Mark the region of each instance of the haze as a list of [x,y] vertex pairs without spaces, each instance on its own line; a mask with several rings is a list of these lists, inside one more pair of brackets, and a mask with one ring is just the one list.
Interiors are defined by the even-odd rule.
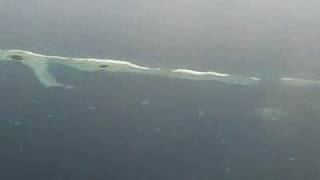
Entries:
[[0,49],[21,49],[57,55],[94,57],[103,58],[128,59],[136,63],[145,64],[149,66],[174,67],[181,67],[205,70],[212,69],[249,73],[275,73],[284,72],[317,77],[320,65],[318,58],[320,54],[318,42],[320,31],[318,20],[320,16],[318,8],[320,3],[316,1],[288,0],[281,1],[269,0],[245,0],[241,1],[229,0],[110,0],[67,0],[8,0],[0,0]]

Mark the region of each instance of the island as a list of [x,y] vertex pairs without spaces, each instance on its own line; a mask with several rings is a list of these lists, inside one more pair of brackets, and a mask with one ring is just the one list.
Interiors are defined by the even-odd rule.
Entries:
[[[261,79],[254,76],[248,76],[210,71],[198,71],[181,68],[159,68],[147,67],[135,64],[128,61],[107,59],[81,58],[75,58],[59,56],[53,56],[38,54],[33,52],[21,50],[0,50],[0,61],[6,61],[19,62],[31,68],[40,83],[45,87],[69,87],[69,86],[59,83],[47,68],[52,64],[58,64],[74,68],[83,71],[87,71],[91,72],[96,71],[122,72],[131,73],[137,73],[155,76],[161,76],[171,78],[204,81],[220,81],[228,84],[243,85],[252,85],[261,83]],[[284,77],[278,79],[284,84],[292,86],[320,86],[320,81],[314,80],[308,80],[296,78]]]

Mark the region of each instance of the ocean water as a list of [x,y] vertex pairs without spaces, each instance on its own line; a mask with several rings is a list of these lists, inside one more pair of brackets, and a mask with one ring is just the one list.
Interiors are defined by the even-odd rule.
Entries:
[[[35,78],[31,70],[21,64],[1,63],[0,69],[1,81],[1,104],[0,159],[1,179],[19,180],[24,179],[75,179],[79,180],[92,179],[241,179],[314,179],[319,177],[319,154],[320,146],[318,142],[320,134],[319,111],[310,101],[317,102],[316,93],[319,89],[283,87],[275,85],[243,86],[229,85],[217,82],[194,81],[121,73],[86,73],[61,66],[54,66],[50,69],[63,83],[71,83],[78,88],[72,90],[61,88],[43,88]],[[261,117],[255,110],[261,107],[275,107],[287,110],[290,117],[273,121]]]
[[[0,62],[0,179],[9,180],[127,180],[205,180],[210,179],[233,180],[302,180],[314,180],[320,178],[320,120],[320,100],[318,87],[292,87],[270,82],[249,86],[225,84],[221,82],[185,80],[117,72],[84,72],[58,65],[50,65],[50,70],[60,83],[73,85],[76,89],[70,89],[55,87],[45,88],[37,81],[31,69],[18,63]],[[298,1],[289,2],[215,1],[149,1],[140,0],[106,1],[66,1],[32,0],[27,2],[20,0],[0,0],[0,49],[22,49],[52,55],[121,59],[150,67],[179,67],[197,70],[215,70],[228,73],[265,75],[271,77],[289,74],[295,77],[311,77],[319,80],[319,66],[317,46],[318,28],[316,2],[302,3]]]
[[168,0],[121,0],[96,0],[92,1],[84,0],[32,0],[28,1],[20,0],[0,0],[0,49],[20,49],[32,51],[44,54],[77,57],[87,57],[121,59],[153,67],[181,67],[198,70],[209,70],[226,71],[230,73],[251,74],[274,74],[289,73],[290,75],[319,77],[319,62],[318,36],[320,29],[318,21],[318,1],[305,2],[300,0],[288,1],[257,1],[245,0],[241,2],[220,0],[201,0],[197,1],[187,0],[177,0],[173,2]]

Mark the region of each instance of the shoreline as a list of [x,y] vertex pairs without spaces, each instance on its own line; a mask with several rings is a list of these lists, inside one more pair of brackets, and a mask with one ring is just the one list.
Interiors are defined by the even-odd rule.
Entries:
[[[234,74],[224,73],[213,71],[198,71],[182,68],[164,68],[148,67],[140,65],[127,61],[122,60],[106,59],[84,58],[78,58],[58,56],[45,55],[29,51],[21,50],[0,50],[0,61],[18,61],[30,67],[39,80],[41,84],[46,87],[57,86],[66,86],[57,82],[52,74],[47,69],[50,64],[54,63],[75,68],[84,71],[102,71],[100,70],[114,72],[142,73],[148,75],[163,76],[171,78],[195,80],[218,81],[229,84],[244,85],[251,85],[259,83],[264,80],[254,76],[245,76]],[[280,77],[275,80],[291,86],[320,86],[320,81],[293,77]],[[16,59],[12,57],[19,56],[20,58]]]

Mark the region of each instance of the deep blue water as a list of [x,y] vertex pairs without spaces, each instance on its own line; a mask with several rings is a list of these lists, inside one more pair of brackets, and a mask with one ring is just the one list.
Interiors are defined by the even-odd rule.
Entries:
[[[129,179],[166,179],[170,180],[201,179],[233,179],[240,180],[273,179],[277,180],[286,179],[298,180],[303,179],[316,179],[320,177],[319,170],[320,131],[316,128],[319,124],[319,111],[310,109],[307,105],[311,99],[316,100],[315,94],[318,89],[298,88],[290,88],[275,86],[237,86],[214,82],[203,82],[179,80],[157,77],[119,73],[86,73],[55,65],[51,69],[60,81],[74,85],[78,88],[73,90],[58,88],[43,88],[36,80],[29,68],[19,64],[1,63],[0,70],[1,84],[0,103],[0,179],[20,180],[93,179],[101,180],[110,179],[118,180]],[[256,108],[269,106],[288,109],[291,118],[281,121],[269,121],[261,119],[254,111]],[[197,110],[203,110],[204,114],[200,115]]]

